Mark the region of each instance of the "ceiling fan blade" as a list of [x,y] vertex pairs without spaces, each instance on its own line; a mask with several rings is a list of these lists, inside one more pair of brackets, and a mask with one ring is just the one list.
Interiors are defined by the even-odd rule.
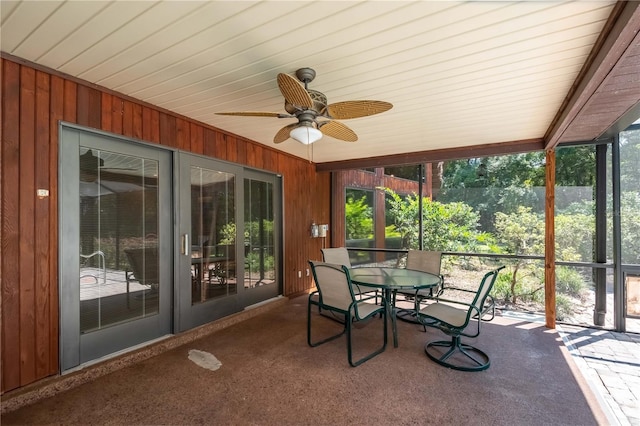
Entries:
[[297,123],[293,123],[288,125],[287,125],[282,128],[278,131],[274,137],[274,143],[281,143],[288,139],[290,136],[290,131],[299,124]]
[[261,112],[254,112],[249,111],[245,112],[224,112],[214,113],[217,115],[240,116],[266,117],[279,117],[281,116],[290,117],[289,115],[279,114],[281,113]]
[[327,105],[325,114],[334,119],[348,119],[368,116],[384,112],[392,108],[393,104],[384,101],[366,100],[357,100],[355,101],[349,101],[339,102]]
[[335,121],[326,121],[318,124],[319,130],[325,135],[341,140],[350,142],[354,142],[358,140],[358,138],[354,131],[345,125],[339,122]]
[[279,73],[277,79],[279,88],[286,101],[291,104],[302,108],[303,109],[309,109],[313,107],[313,101],[310,95],[300,83],[293,77],[287,74]]

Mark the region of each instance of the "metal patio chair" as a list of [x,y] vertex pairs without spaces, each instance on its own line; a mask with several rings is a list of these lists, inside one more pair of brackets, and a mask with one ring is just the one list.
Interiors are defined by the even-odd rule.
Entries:
[[[425,326],[437,328],[452,338],[448,341],[444,340],[430,341],[425,346],[425,352],[427,356],[438,364],[454,369],[464,371],[481,371],[490,367],[490,358],[485,352],[467,343],[462,343],[461,337],[477,337],[480,333],[480,325],[486,315],[490,314],[493,319],[492,309],[485,302],[495,282],[499,272],[505,266],[502,266],[487,273],[483,277],[471,303],[455,300],[449,300],[439,297],[432,303],[421,309],[417,299],[416,304],[417,319]],[[473,330],[467,331],[472,321],[476,321],[476,327],[471,326]]]
[[[385,350],[387,342],[387,315],[386,304],[378,305],[371,302],[376,296],[356,298],[347,266],[315,261],[309,261],[315,282],[318,290],[310,294],[308,299],[307,338],[309,346],[315,347],[335,339],[346,333],[347,339],[347,352],[349,364],[355,367],[381,353]],[[382,315],[383,342],[381,347],[357,360],[353,361],[352,335],[354,322],[372,319],[378,313]],[[336,314],[341,317],[342,330],[338,333],[314,342],[312,336],[312,316],[311,305],[316,305],[325,316],[327,313]]]

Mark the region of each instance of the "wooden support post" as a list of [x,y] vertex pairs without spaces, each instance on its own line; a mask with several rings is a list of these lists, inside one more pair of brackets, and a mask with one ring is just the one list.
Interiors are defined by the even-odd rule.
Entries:
[[555,231],[554,224],[555,202],[555,150],[546,150],[546,179],[545,183],[546,187],[545,208],[545,315],[547,328],[555,329],[556,322],[556,297],[555,274]]

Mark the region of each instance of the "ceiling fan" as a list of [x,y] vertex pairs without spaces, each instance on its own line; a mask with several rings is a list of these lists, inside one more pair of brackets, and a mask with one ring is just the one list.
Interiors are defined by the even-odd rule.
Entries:
[[304,144],[310,144],[320,139],[325,135],[347,142],[355,142],[358,138],[354,131],[347,126],[337,121],[368,116],[384,112],[392,108],[392,104],[385,101],[367,100],[344,101],[331,104],[327,104],[327,98],[323,93],[308,88],[308,83],[314,80],[316,73],[312,68],[301,68],[296,71],[296,78],[304,84],[304,88],[294,77],[280,72],[277,77],[278,86],[285,100],[284,108],[287,113],[255,112],[226,112],[216,113],[220,115],[289,118],[297,118],[297,122],[285,126],[278,131],[274,137],[274,143],[282,143],[290,137]]

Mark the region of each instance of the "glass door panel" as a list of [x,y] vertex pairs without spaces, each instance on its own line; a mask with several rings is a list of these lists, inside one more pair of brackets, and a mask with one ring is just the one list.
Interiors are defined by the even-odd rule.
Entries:
[[245,304],[251,304],[277,296],[280,292],[278,284],[278,262],[279,232],[280,227],[276,212],[276,207],[280,198],[275,178],[271,175],[261,174],[257,172],[245,171],[244,188],[244,247],[245,263],[244,274]]
[[236,234],[234,197],[235,191],[235,175],[221,171],[217,171],[197,166],[190,166],[191,218],[191,234],[193,243],[191,248],[192,304],[202,303],[208,300],[237,294],[237,278],[235,257],[236,249]]
[[59,187],[60,231],[60,287],[61,363],[63,371],[96,359],[171,333],[171,314],[172,262],[159,259],[172,259],[171,176],[173,172],[170,152],[89,131],[63,126],[61,131]]
[[[159,161],[79,146],[80,166],[80,215],[79,219],[80,241],[80,332],[84,334],[120,323],[158,314],[159,308],[158,290],[159,286],[158,225],[159,198],[157,181]],[[105,167],[116,164],[120,167]]]
[[180,332],[231,314],[242,309],[237,277],[242,275],[242,262],[236,262],[239,257],[237,240],[237,176],[241,174],[241,169],[229,164],[185,153],[179,153],[179,179],[177,184],[179,197],[178,219],[180,236],[182,244],[179,265],[179,303],[176,319]]

